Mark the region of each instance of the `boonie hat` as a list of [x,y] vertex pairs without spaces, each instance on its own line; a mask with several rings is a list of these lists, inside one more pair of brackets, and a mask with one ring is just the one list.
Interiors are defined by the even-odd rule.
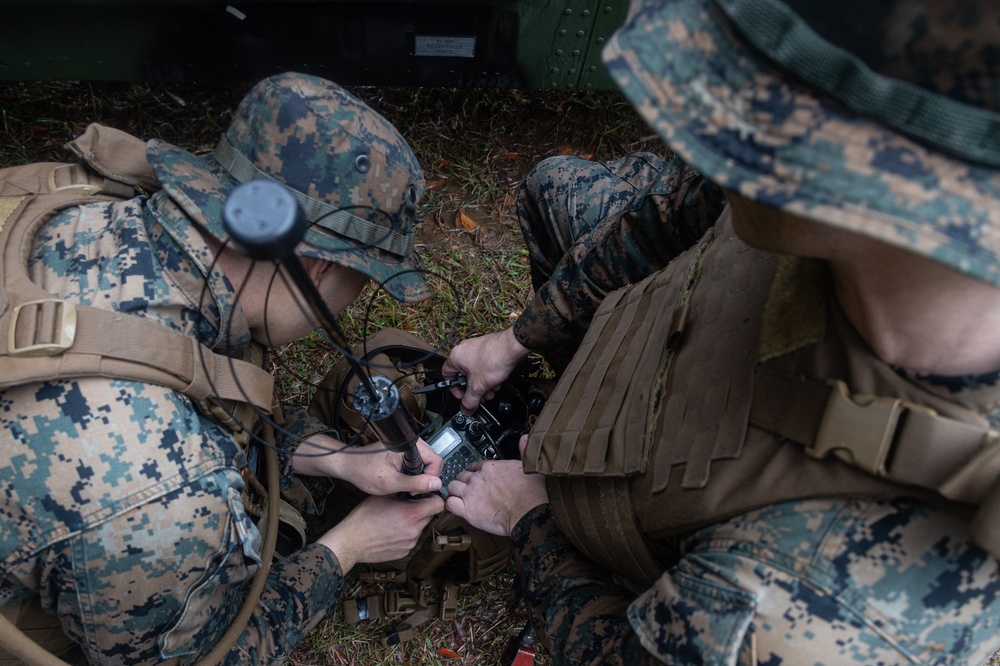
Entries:
[[835,3],[800,0],[644,0],[634,8],[628,21],[612,38],[602,55],[617,83],[645,119],[677,154],[712,180],[754,201],[917,253],[1000,287],[1000,4],[995,0],[843,0]]
[[317,258],[354,269],[380,283],[395,299],[412,302],[430,297],[414,247],[414,225],[416,206],[425,189],[422,170],[409,145],[387,120],[335,83],[313,76],[286,72],[263,80],[250,90],[237,109],[232,122],[212,155],[198,156],[158,139],[147,143],[147,157],[164,189],[192,219],[221,241],[226,239],[221,217],[226,196],[238,184],[258,178],[271,178],[287,186],[300,204],[310,224],[302,242],[295,250],[296,255]]

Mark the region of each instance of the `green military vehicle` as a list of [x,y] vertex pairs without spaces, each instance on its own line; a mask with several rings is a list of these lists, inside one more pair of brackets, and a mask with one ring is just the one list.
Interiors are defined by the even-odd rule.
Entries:
[[347,85],[530,88],[607,90],[615,88],[599,58],[603,43],[626,18],[627,0],[233,0],[229,3],[215,0],[0,0],[0,80],[80,80],[186,82],[255,80],[276,72],[291,70],[317,74]]

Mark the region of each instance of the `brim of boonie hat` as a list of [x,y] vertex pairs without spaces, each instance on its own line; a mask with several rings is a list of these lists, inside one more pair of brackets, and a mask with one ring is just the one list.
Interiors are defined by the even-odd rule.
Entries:
[[[229,192],[239,184],[211,155],[197,156],[181,148],[160,140],[147,142],[146,155],[163,188],[178,205],[196,222],[220,239],[228,237],[222,221],[224,203]],[[403,258],[371,246],[359,247],[358,243],[329,233],[322,233],[310,229],[299,246],[294,250],[296,255],[320,259],[355,270],[372,279],[397,300],[405,302],[418,302],[428,299],[432,294],[423,277],[423,269],[418,255],[414,251]]]
[[794,81],[738,38],[720,8],[708,0],[647,1],[611,39],[602,56],[615,80],[646,121],[678,155],[710,179],[742,196],[834,227],[861,234],[926,257],[1000,287],[1000,178],[996,169],[970,163],[930,149],[878,123],[852,114],[834,101]]

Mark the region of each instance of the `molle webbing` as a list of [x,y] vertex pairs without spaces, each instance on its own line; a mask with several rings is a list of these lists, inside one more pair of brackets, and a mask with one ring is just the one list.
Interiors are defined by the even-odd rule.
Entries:
[[[774,255],[754,251],[737,239],[725,216],[699,245],[650,278],[609,295],[601,305],[581,347],[531,433],[525,456],[525,469],[553,476],[569,475],[629,476],[645,472],[653,460],[658,489],[665,487],[672,467],[680,462],[687,463],[684,487],[704,487],[712,460],[739,456],[752,393],[752,369],[757,360],[758,332],[775,262]],[[665,426],[673,445],[651,450]],[[726,280],[701,281],[701,274],[728,276]]]

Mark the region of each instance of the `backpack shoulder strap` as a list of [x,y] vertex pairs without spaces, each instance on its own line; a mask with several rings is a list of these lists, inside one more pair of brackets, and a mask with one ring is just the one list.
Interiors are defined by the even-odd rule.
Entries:
[[47,163],[0,170],[0,389],[30,382],[88,376],[137,380],[165,386],[182,392],[208,412],[225,418],[227,401],[250,404],[268,414],[272,409],[273,379],[269,373],[249,363],[218,354],[184,334],[142,318],[57,299],[29,279],[27,264],[35,234],[45,221],[61,209],[87,203],[122,199],[121,193],[106,193],[104,187],[109,180],[78,164]]

